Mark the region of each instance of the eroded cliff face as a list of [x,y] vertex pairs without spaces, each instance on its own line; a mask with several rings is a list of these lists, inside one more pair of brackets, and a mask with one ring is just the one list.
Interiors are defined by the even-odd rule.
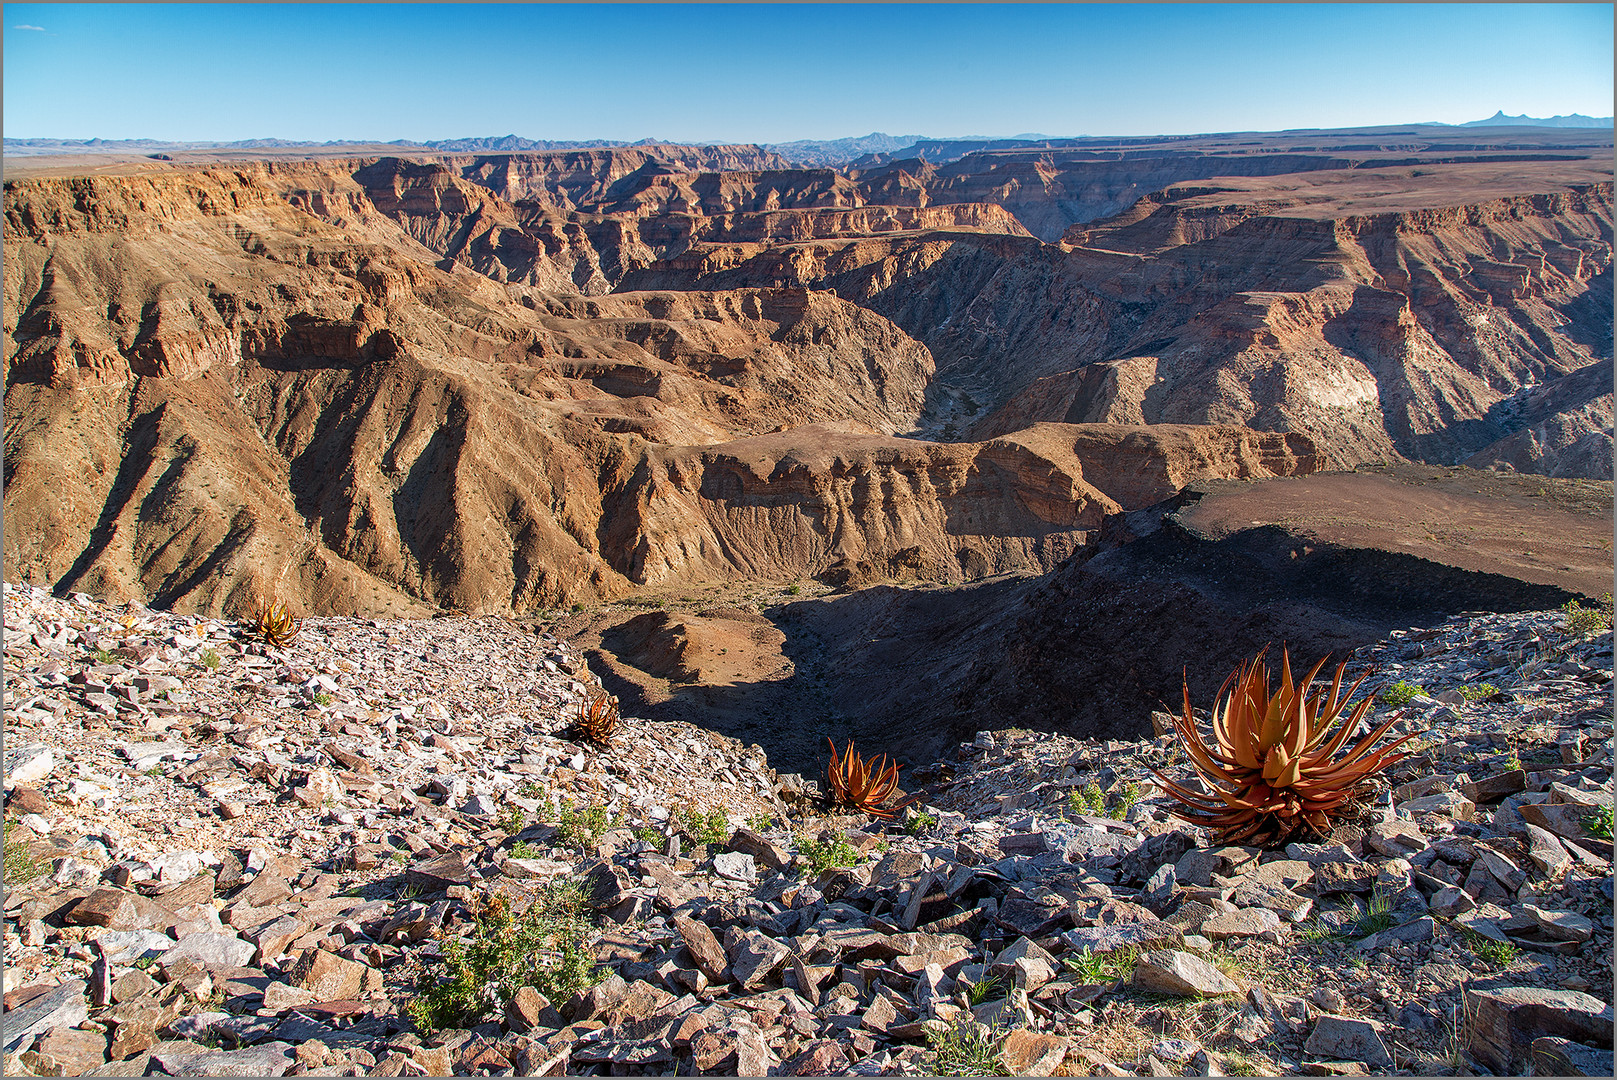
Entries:
[[939,366],[929,408],[930,431],[980,440],[1036,422],[1229,423],[1310,434],[1335,466],[1398,456],[1451,463],[1510,433],[1498,405],[1524,388],[1557,378],[1611,356],[1610,316],[1586,298],[1601,290],[1611,259],[1611,184],[1592,184],[1546,194],[1502,197],[1459,206],[1318,217],[1306,199],[1174,188],[1103,225],[1074,230],[1063,245],[961,232],[786,244],[758,252],[740,245],[701,246],[628,275],[623,287],[732,287],[781,280],[829,290],[886,315],[929,347]]
[[[918,425],[934,370],[930,352],[883,315],[825,292],[797,288],[564,295],[479,273],[437,251],[511,209],[484,189],[435,170],[394,181],[301,165],[151,177],[45,180],[6,184],[6,568],[19,579],[188,610],[237,613],[280,599],[302,612],[419,613],[433,607],[512,613],[687,581],[902,571],[943,581],[1049,566],[1085,542],[1105,513],[1196,476],[1287,474],[1311,469],[1319,453],[1308,441],[1229,428],[1116,433],[1048,426],[979,444],[940,445],[894,437]],[[1090,464],[1086,454],[1108,438],[1134,448],[1135,466]]]

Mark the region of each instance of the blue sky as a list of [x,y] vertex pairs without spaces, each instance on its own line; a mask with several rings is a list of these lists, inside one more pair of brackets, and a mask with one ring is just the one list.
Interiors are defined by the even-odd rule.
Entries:
[[1612,5],[377,5],[5,4],[3,132],[10,137],[335,140],[429,139],[513,133],[531,138],[767,142],[866,134],[1162,134],[1475,120],[1494,113],[1610,115],[1613,92]]

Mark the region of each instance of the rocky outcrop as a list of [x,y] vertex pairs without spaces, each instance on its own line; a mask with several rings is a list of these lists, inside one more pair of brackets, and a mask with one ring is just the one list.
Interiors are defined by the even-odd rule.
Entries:
[[1487,446],[1466,460],[1467,466],[1557,476],[1611,479],[1613,456],[1613,364],[1609,359],[1538,386],[1528,387],[1494,409],[1500,424],[1520,428]]

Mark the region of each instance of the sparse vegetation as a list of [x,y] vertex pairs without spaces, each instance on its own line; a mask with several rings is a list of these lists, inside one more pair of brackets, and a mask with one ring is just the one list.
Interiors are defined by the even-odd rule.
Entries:
[[776,820],[770,815],[763,813],[758,813],[748,820],[748,827],[759,833],[763,833],[773,828]]
[[331,693],[323,692],[318,692],[313,695],[313,700],[316,705],[323,707],[331,705],[333,699]]
[[1482,700],[1493,696],[1499,693],[1498,688],[1491,683],[1486,682],[1473,686],[1460,687],[1460,692],[1466,701],[1471,702]]
[[788,587],[785,591],[787,595],[796,596],[801,594],[802,590],[800,585],[794,583]]
[[94,651],[93,656],[97,664],[102,665],[112,665],[117,662],[117,658],[109,651],[105,649],[99,648]]
[[1602,595],[1596,607],[1585,608],[1575,600],[1568,601],[1561,609],[1565,616],[1564,633],[1571,636],[1582,636],[1610,629],[1612,625],[1613,605],[1613,593],[1607,592]]
[[905,826],[906,832],[913,836],[919,836],[936,827],[938,823],[937,815],[923,810],[914,814]]
[[935,1076],[1007,1076],[1000,1054],[1003,1038],[984,1025],[973,1020],[962,1020],[947,1027],[941,1031],[928,1031],[927,1036],[929,1064]]
[[1108,953],[1093,953],[1087,948],[1075,955],[1065,958],[1065,965],[1075,977],[1085,983],[1101,983],[1130,978],[1141,954],[1137,948],[1129,947]]
[[1382,689],[1378,696],[1379,700],[1383,703],[1395,707],[1405,705],[1418,696],[1426,696],[1426,690],[1419,685],[1403,680],[1399,681]]
[[515,834],[521,832],[526,822],[526,812],[522,807],[513,806],[508,808],[496,821],[496,828],[508,834]]
[[704,812],[689,804],[674,809],[672,817],[674,825],[696,842],[715,846],[725,844],[732,834],[728,816],[723,810],[717,808]]
[[1391,927],[1394,923],[1391,898],[1379,888],[1372,892],[1363,912],[1352,926],[1351,937],[1363,938]]
[[1467,928],[1464,932],[1465,945],[1479,961],[1491,968],[1505,968],[1521,956],[1520,949],[1513,944],[1494,940]]
[[859,852],[843,837],[838,836],[828,840],[814,839],[803,837],[798,838],[798,849],[806,860],[809,873],[816,876],[830,869],[852,867],[860,861]]
[[1341,754],[1342,748],[1374,704],[1366,697],[1348,713],[1347,705],[1364,680],[1363,676],[1343,692],[1346,663],[1339,664],[1328,689],[1310,689],[1325,661],[1323,657],[1299,683],[1293,680],[1287,652],[1283,651],[1280,685],[1272,692],[1262,654],[1238,668],[1221,687],[1212,716],[1212,745],[1206,743],[1192,712],[1187,682],[1182,712],[1173,721],[1192,763],[1211,793],[1192,790],[1153,770],[1169,794],[1179,803],[1174,815],[1213,832],[1221,843],[1279,844],[1305,829],[1323,836],[1331,831],[1333,818],[1345,813],[1367,777],[1407,756],[1394,752],[1412,736],[1406,735],[1377,750],[1375,745],[1396,721],[1396,714]]
[[3,870],[4,882],[7,887],[13,887],[25,884],[37,878],[46,868],[32,856],[26,841],[19,837],[6,837],[3,852]]
[[533,986],[551,1000],[562,1001],[598,982],[602,975],[587,945],[591,927],[584,915],[583,895],[576,881],[558,881],[546,886],[519,918],[513,918],[503,897],[496,897],[477,920],[470,940],[451,939],[444,945],[444,973],[424,975],[420,995],[408,1006],[407,1014],[418,1029],[427,1034],[449,1027],[468,1027],[512,999],[523,986]]
[[221,665],[222,661],[217,651],[213,647],[208,647],[201,652],[200,657],[200,661],[209,671],[217,671]]
[[605,807],[596,805],[579,807],[567,802],[559,809],[556,838],[564,844],[586,849],[595,845],[603,834],[618,823],[617,818],[609,813]]
[[518,841],[511,846],[507,857],[522,859],[529,859],[541,857],[542,850],[534,844],[528,841]]
[[1098,784],[1091,782],[1080,789],[1076,788],[1069,791],[1068,800],[1069,813],[1074,816],[1080,815],[1105,816],[1105,796]]
[[995,1000],[1004,995],[1004,981],[997,976],[990,976],[973,983],[970,987],[967,994],[969,1004],[974,1007]]
[[1591,814],[1583,817],[1581,823],[1586,832],[1591,836],[1608,841],[1612,841],[1613,835],[1614,812],[1612,805],[1603,805],[1595,808]]

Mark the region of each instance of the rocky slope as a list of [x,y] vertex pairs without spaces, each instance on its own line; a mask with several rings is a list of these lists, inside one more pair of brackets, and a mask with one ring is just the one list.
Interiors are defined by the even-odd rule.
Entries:
[[[1151,770],[1185,771],[1172,737],[1117,742],[982,729],[931,767],[905,772],[919,803],[893,824],[824,814],[812,778],[774,772],[762,751],[686,725],[633,718],[608,748],[569,741],[566,720],[597,682],[567,643],[502,619],[304,620],[301,639],[283,650],[251,642],[238,626],[5,585],[7,689],[5,1075],[666,1075],[953,1075],[977,1063],[1015,1075],[1390,1074],[1611,1075],[1611,845],[1598,813],[1611,808],[1610,633],[1569,633],[1559,612],[1479,616],[1397,632],[1353,659],[1377,669],[1372,691],[1399,679],[1420,691],[1375,713],[1421,738],[1330,836],[1273,850],[1221,845],[1175,821]],[[572,895],[570,968],[491,932],[496,906],[519,913]],[[505,963],[501,994],[446,1022],[412,1008],[453,983],[455,957],[492,955]]]

